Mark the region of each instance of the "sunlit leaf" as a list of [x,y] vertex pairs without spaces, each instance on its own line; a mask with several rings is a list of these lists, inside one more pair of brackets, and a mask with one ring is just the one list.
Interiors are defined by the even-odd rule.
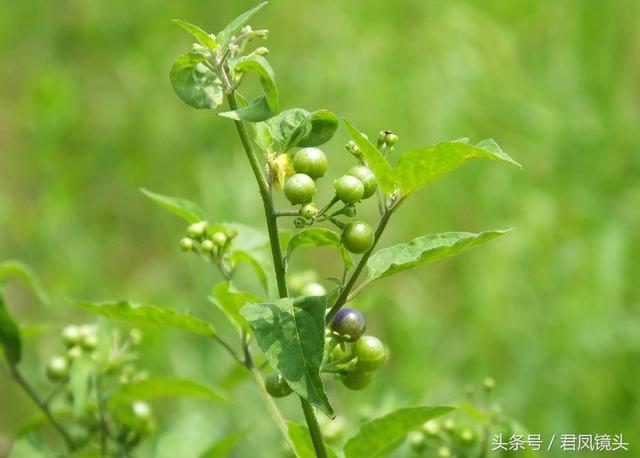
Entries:
[[215,109],[223,103],[224,90],[221,81],[212,69],[207,66],[204,56],[198,53],[188,53],[182,55],[175,61],[170,70],[170,80],[173,88],[178,97],[188,105],[197,109]]
[[332,418],[334,413],[327,397],[319,371],[323,355],[326,301],[326,297],[287,298],[269,302],[245,305],[240,312],[248,322],[260,347],[274,370],[280,372],[294,391]]
[[364,423],[356,434],[347,441],[344,450],[346,458],[373,458],[382,456],[391,453],[390,444],[402,445],[400,440],[410,431],[419,427],[428,420],[447,414],[454,409],[447,407],[410,407],[399,409],[386,415]]
[[212,50],[217,47],[217,41],[213,38],[206,32],[199,27],[195,25],[179,19],[173,19],[174,24],[175,23],[192,34],[201,45]]
[[163,308],[147,305],[141,305],[125,300],[118,301],[94,302],[79,301],[74,304],[87,311],[111,318],[130,322],[142,325],[157,325],[174,328],[189,332],[206,336],[213,336],[215,333],[212,326],[201,319],[187,313],[181,312],[168,308]]
[[258,278],[259,282],[263,286],[265,293],[269,290],[267,274],[263,266],[254,256],[247,252],[242,250],[234,250],[230,255],[230,261],[233,266],[236,267],[240,264],[244,263],[249,265],[253,270]]
[[141,187],[140,190],[144,195],[171,212],[180,217],[189,223],[193,223],[206,220],[206,214],[201,208],[191,201],[181,198],[167,196],[155,193]]
[[223,112],[219,113],[219,116],[231,119],[236,121],[253,122],[257,122],[264,121],[272,117],[274,113],[273,113],[265,96],[258,96],[247,106],[236,110]]
[[244,25],[262,8],[267,5],[268,2],[264,2],[249,10],[242,14],[229,23],[217,36],[216,39],[218,43],[223,49],[228,46],[233,36],[237,34]]
[[[249,56],[244,56],[233,62],[231,70],[235,73],[245,73],[254,72],[258,74],[262,85],[268,106],[272,114],[278,113],[279,108],[279,94],[277,86],[275,82],[275,76],[273,70],[268,61],[262,56],[253,54]],[[261,121],[268,118],[258,120]]]
[[338,118],[332,112],[322,109],[324,110],[318,110],[310,114],[309,118],[310,126],[310,130],[308,134],[297,143],[297,146],[304,147],[319,146],[329,141],[333,136],[337,130],[339,123]]
[[423,235],[407,243],[403,243],[379,250],[371,256],[367,262],[368,276],[366,282],[370,282],[415,267],[419,265],[455,255],[500,236],[510,231],[511,229],[486,231],[481,233],[453,232]]
[[291,148],[308,135],[311,131],[310,113],[303,109],[296,108],[283,111],[266,122],[266,125],[270,132],[274,146],[277,151],[283,152]]

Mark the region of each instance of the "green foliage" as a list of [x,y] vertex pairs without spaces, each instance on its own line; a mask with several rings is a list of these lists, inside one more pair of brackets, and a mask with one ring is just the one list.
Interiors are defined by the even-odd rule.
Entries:
[[399,244],[379,250],[371,256],[367,262],[368,276],[366,282],[368,283],[412,268],[426,263],[453,256],[507,233],[511,230],[496,230],[479,233],[457,232],[452,232],[437,234],[430,234],[416,238],[410,242]]
[[284,257],[286,263],[289,261],[293,253],[297,248],[304,247],[331,247],[339,250],[343,261],[347,269],[351,268],[353,263],[350,255],[341,242],[341,238],[339,234],[329,229],[321,227],[315,227],[301,230],[292,237],[287,245]]
[[192,34],[201,45],[212,50],[217,47],[217,41],[213,38],[206,32],[199,27],[195,25],[179,19],[173,19],[173,22]]
[[96,302],[79,301],[75,303],[76,306],[90,312],[114,319],[145,325],[152,324],[174,328],[193,333],[210,337],[214,336],[215,332],[212,325],[190,314],[176,311],[172,309],[134,303],[127,300],[114,301]]
[[231,282],[225,281],[217,285],[213,288],[214,302],[226,315],[237,328],[239,332],[251,330],[246,320],[240,313],[240,309],[245,305],[249,303],[258,303],[264,300],[250,293],[242,291],[237,291],[232,289]]
[[[259,55],[252,54],[248,56],[244,56],[234,60],[230,65],[232,75],[236,75],[240,77],[244,74],[254,72],[259,75],[261,85],[264,91],[266,100],[269,108],[273,114],[277,113],[279,109],[279,93],[276,85],[274,72],[269,63],[265,58]],[[259,119],[255,121],[261,121],[264,119]]]
[[431,183],[442,176],[452,171],[471,158],[482,158],[506,162],[521,167],[518,163],[500,149],[494,140],[486,139],[474,146],[467,143],[466,139],[456,141],[444,142],[431,146],[408,151],[401,154],[395,170],[377,148],[345,119],[344,122],[353,140],[357,144],[377,178],[381,188],[387,195],[392,193],[396,188],[408,195]]
[[[288,433],[291,440],[295,447],[295,452],[299,458],[314,458],[316,455],[314,451],[312,440],[308,429],[306,426],[293,422],[288,421],[287,424]],[[327,454],[328,458],[336,458],[337,456],[335,452],[326,445]]]
[[222,49],[227,48],[233,36],[237,34],[244,25],[261,9],[269,3],[267,2],[263,2],[242,14],[229,23],[216,37],[217,41]]
[[241,440],[247,435],[248,431],[247,429],[241,429],[219,440],[214,443],[202,453],[200,454],[200,458],[224,458],[228,456],[230,450]]
[[283,111],[265,122],[260,128],[259,135],[261,147],[272,146],[277,152],[285,152],[296,146],[302,147],[317,146],[324,144],[332,138],[338,128],[338,119],[332,112],[323,109],[312,112],[299,108],[294,108]]
[[236,110],[219,113],[219,116],[228,118],[237,121],[254,122],[258,122],[266,120],[272,117],[273,113],[269,104],[268,99],[264,96],[258,96],[248,105]]
[[165,378],[149,378],[124,384],[119,390],[112,394],[109,400],[109,407],[114,409],[121,408],[136,401],[145,400],[149,400],[167,397],[194,397],[205,398],[213,401],[226,403],[229,402],[228,397],[222,393],[192,380],[187,379]]
[[49,304],[49,297],[39,278],[28,265],[16,260],[8,260],[6,261],[0,262],[0,287],[2,286],[6,278],[13,277],[17,278],[35,294],[42,304],[47,305]]
[[316,297],[286,298],[271,302],[245,305],[239,312],[245,317],[253,331],[258,344],[265,354],[273,369],[281,373],[293,390],[331,418],[335,415],[324,390],[323,383],[319,373],[323,353],[324,339],[326,298],[322,296]]
[[447,407],[410,407],[396,410],[382,417],[364,423],[356,434],[347,441],[344,450],[346,458],[373,458],[387,454],[394,450],[389,447],[402,445],[397,442],[409,432],[429,420],[447,414],[454,409]]
[[12,366],[16,366],[21,361],[21,341],[19,329],[6,307],[2,294],[0,294],[0,344],[2,344],[6,361]]
[[181,198],[167,196],[152,192],[141,187],[141,192],[146,196],[155,202],[186,221],[187,222],[192,224],[206,219],[206,215],[203,210],[191,201]]
[[173,89],[180,99],[188,105],[197,109],[214,109],[220,106],[223,102],[224,91],[221,81],[211,68],[205,63],[206,59],[202,54],[192,52],[181,55],[175,62],[171,68],[169,76]]

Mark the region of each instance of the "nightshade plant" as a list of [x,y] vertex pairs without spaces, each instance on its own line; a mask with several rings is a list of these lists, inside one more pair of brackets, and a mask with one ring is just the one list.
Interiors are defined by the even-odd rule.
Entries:
[[[135,323],[154,323],[203,335],[221,344],[236,362],[248,371],[289,448],[297,456],[337,456],[325,443],[316,415],[316,409],[329,419],[335,418],[335,410],[324,389],[326,379],[340,380],[346,389],[364,390],[387,359],[385,345],[365,326],[365,318],[353,305],[354,298],[372,282],[428,262],[455,255],[509,232],[499,229],[480,233],[454,232],[427,235],[376,251],[378,241],[400,205],[424,187],[473,158],[484,158],[517,165],[491,138],[475,144],[464,138],[394,154],[399,140],[394,132],[382,129],[373,141],[346,119],[341,120],[351,138],[345,146],[355,164],[332,180],[325,178],[330,170],[326,152],[319,148],[333,138],[341,121],[329,110],[281,109],[274,71],[268,61],[268,48],[251,46],[269,35],[267,30],[252,28],[248,23],[266,2],[237,17],[216,35],[181,20],[173,21],[196,38],[191,50],[177,58],[170,70],[171,85],[180,99],[192,108],[217,111],[219,116],[234,125],[257,184],[266,222],[267,234],[242,224],[211,221],[196,203],[143,190],[145,195],[185,220],[189,226],[179,244],[183,251],[195,254],[219,270],[225,281],[214,286],[211,300],[223,312],[237,331],[238,342],[232,344],[217,334],[211,324],[194,316],[166,308],[135,304],[125,301],[77,304],[82,308],[98,314]],[[346,458],[371,457],[388,453],[400,446],[407,434],[432,419],[452,410],[446,407],[408,407],[367,422],[346,443],[343,451]],[[336,250],[345,268],[329,280],[334,283],[328,292],[322,284],[308,284],[296,291],[288,286],[288,264],[294,252],[303,247],[330,247]],[[274,400],[292,394],[298,396],[307,426],[285,421]],[[259,293],[238,290],[234,276],[240,264],[249,264],[263,288]],[[374,225],[357,216],[359,204],[368,199],[376,201],[379,215]],[[254,75],[258,79],[261,94],[249,101],[239,91],[252,83]],[[314,201],[317,187],[333,185],[334,197],[322,203]],[[292,207],[275,208],[274,194],[282,192]],[[257,345],[267,361],[258,365],[253,342]],[[294,232],[284,237],[280,221]],[[262,254],[267,248],[270,252],[269,263]]]

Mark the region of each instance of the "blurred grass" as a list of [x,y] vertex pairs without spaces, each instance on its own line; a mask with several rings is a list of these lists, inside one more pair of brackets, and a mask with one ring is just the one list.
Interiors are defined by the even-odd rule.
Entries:
[[[463,136],[477,140],[490,136],[526,167],[523,173],[495,163],[473,162],[429,188],[404,206],[383,242],[387,245],[429,232],[514,227],[515,232],[475,251],[374,285],[358,301],[367,312],[368,330],[385,338],[394,358],[369,390],[354,394],[331,388],[338,410],[354,422],[362,412],[398,403],[453,403],[462,397],[464,386],[494,375],[504,408],[534,431],[546,435],[568,433],[623,433],[633,440],[640,417],[640,316],[639,311],[640,141],[640,4],[635,1],[395,1],[322,2],[277,0],[252,22],[272,30],[270,59],[278,77],[284,107],[330,108],[373,136],[381,127],[395,130],[400,136],[399,150]],[[19,288],[11,288],[10,304],[20,318],[37,322],[93,319],[73,309],[65,297],[100,299],[118,297],[211,313],[206,297],[217,275],[176,250],[184,226],[142,197],[139,186],[201,202],[215,220],[236,220],[262,225],[255,186],[230,124],[209,113],[190,110],[173,95],[166,74],[173,60],[191,40],[168,20],[176,16],[215,30],[253,3],[245,1],[227,2],[167,1],[27,0],[4,5],[0,26],[0,258],[21,258],[39,272],[56,302],[45,311]],[[267,428],[262,409],[231,409],[172,401],[162,405],[158,456],[192,456],[225,431],[254,422],[257,431],[241,450],[248,454],[263,440],[278,441],[275,428]],[[190,376],[216,384],[230,365],[225,355],[198,338],[148,329],[141,359],[152,372]],[[33,411],[27,400],[2,380],[0,433],[6,440]],[[351,164],[343,149],[344,131],[327,148],[334,177]],[[55,342],[55,332],[32,346],[30,369],[37,378],[38,359],[49,357],[56,347],[43,348],[42,341]],[[237,387],[240,399],[256,399],[250,386]],[[328,253],[313,264],[326,277]],[[284,401],[285,410],[297,417],[295,401]]]

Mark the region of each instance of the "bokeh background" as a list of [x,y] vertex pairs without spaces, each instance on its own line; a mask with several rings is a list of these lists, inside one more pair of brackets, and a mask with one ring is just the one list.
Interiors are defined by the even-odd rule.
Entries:
[[[336,384],[328,385],[338,411],[353,430],[361,417],[411,403],[454,404],[464,398],[465,385],[477,385],[489,374],[497,380],[496,394],[504,409],[535,433],[624,434],[634,448],[640,447],[640,288],[640,26],[640,3],[634,0],[598,1],[481,0],[314,1],[274,0],[251,24],[270,29],[270,59],[277,74],[284,107],[327,108],[348,118],[371,136],[384,127],[398,132],[400,150],[460,137],[493,138],[524,167],[524,171],[488,161],[474,161],[422,191],[402,208],[381,244],[388,245],[431,232],[516,227],[511,234],[457,258],[446,260],[377,283],[358,298],[371,332],[384,338],[393,357],[368,390],[347,393]],[[226,323],[206,299],[219,274],[177,248],[185,225],[140,195],[138,187],[189,198],[203,205],[214,221],[238,220],[262,227],[260,201],[232,125],[209,112],[191,110],[173,94],[166,74],[174,58],[190,46],[190,37],[169,21],[176,16],[215,31],[254,2],[47,0],[3,1],[0,25],[0,258],[21,258],[40,274],[54,301],[45,309],[17,284],[9,287],[9,306],[22,321],[53,324],[47,334],[29,341],[25,370],[43,388],[42,363],[59,349],[57,334],[65,322],[92,322],[94,318],[74,308],[67,298],[123,298],[195,311],[225,329]],[[158,435],[146,444],[143,456],[194,456],[217,438],[246,425],[253,431],[235,450],[236,457],[283,447],[250,383],[240,383],[230,389],[241,401],[233,408],[191,400],[157,401]],[[214,344],[190,335],[148,328],[140,354],[141,366],[156,374],[191,377],[215,387],[230,387],[230,359]],[[5,454],[20,423],[36,413],[26,397],[3,376],[0,380],[0,454]],[[339,176],[353,162],[342,146],[348,137],[343,129],[325,149],[331,161],[330,176]],[[297,257],[296,268],[317,267],[321,278],[334,275],[338,265],[333,253],[320,250],[313,264]],[[301,419],[294,398],[280,403],[290,418]],[[373,221],[374,207],[363,214]]]

